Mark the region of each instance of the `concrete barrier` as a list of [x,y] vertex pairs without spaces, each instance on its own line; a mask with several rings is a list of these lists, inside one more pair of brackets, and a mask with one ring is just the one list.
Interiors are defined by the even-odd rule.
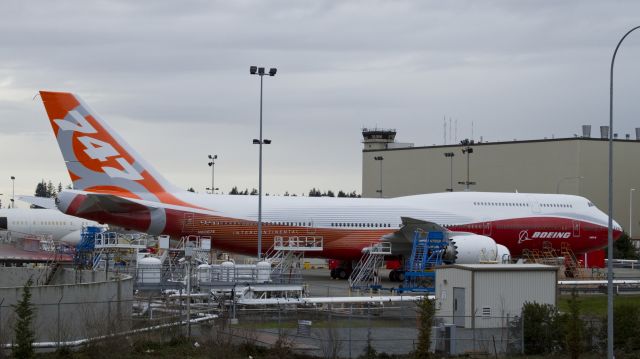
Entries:
[[[78,271],[71,269],[60,269],[56,273],[51,285],[35,285],[31,288],[32,300],[36,313],[33,323],[37,341],[66,341],[98,336],[129,329],[133,300],[133,280],[131,276],[110,274],[106,281],[104,272]],[[0,343],[11,343],[13,339],[13,328],[16,318],[13,307],[22,297],[23,286],[30,277],[35,280],[43,276],[43,269],[32,268],[6,267],[0,269],[0,337]]]

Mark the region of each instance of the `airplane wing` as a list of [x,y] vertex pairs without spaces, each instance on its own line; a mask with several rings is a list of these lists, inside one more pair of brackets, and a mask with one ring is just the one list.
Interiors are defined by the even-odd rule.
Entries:
[[414,238],[416,230],[421,230],[426,232],[435,231],[443,232],[448,237],[450,232],[449,230],[433,222],[426,221],[407,217],[401,217],[402,223],[402,227],[397,231],[382,237],[382,240],[392,243],[391,244],[393,254],[400,254],[407,255],[411,253]]
[[24,202],[29,203],[38,207],[48,209],[57,209],[55,202],[55,198],[43,197],[32,196],[24,195],[19,195],[17,199]]

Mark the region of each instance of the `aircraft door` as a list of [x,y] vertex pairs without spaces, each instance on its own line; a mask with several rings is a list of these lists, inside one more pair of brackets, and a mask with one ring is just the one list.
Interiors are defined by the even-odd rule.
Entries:
[[465,288],[453,287],[453,322],[456,327],[465,327]]
[[307,235],[315,235],[316,231],[313,220],[308,220],[307,225]]
[[492,231],[491,230],[492,223],[488,221],[484,222],[483,223],[483,235],[488,236],[490,236]]
[[540,213],[540,206],[538,201],[533,200],[529,202],[531,207],[532,213]]
[[579,237],[580,235],[580,222],[576,221],[572,221],[573,223],[573,237]]
[[189,212],[190,213],[185,213],[183,219],[183,223],[182,232],[185,233],[189,232],[193,229],[194,225],[194,214]]
[[8,222],[7,217],[0,217],[0,230],[8,230]]

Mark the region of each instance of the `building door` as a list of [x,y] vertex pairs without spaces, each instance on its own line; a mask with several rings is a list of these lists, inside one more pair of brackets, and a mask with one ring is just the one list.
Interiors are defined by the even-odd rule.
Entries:
[[453,287],[453,322],[456,327],[465,327],[465,288],[461,288]]

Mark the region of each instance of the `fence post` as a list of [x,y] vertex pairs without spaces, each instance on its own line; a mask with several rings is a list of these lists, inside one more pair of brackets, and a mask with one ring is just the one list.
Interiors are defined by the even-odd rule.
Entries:
[[508,312],[507,314],[507,333],[506,346],[505,351],[508,352],[509,352],[509,348],[510,340],[509,342],[510,330],[510,316]]
[[349,359],[353,358],[352,357],[352,334],[351,329],[352,325],[353,305],[354,304],[350,304],[349,321],[348,325],[349,325],[348,331],[349,343]]
[[63,299],[64,293],[63,293],[60,298],[57,304],[57,347],[60,348],[61,336],[61,324],[60,319],[61,321],[60,314],[60,307],[62,299]]
[[0,301],[0,340],[2,340],[2,329],[3,325],[2,318],[2,310],[3,306],[2,306],[5,299],[3,296],[2,301]]
[[522,311],[521,318],[521,353],[523,356],[525,352],[524,341],[524,329],[525,319],[525,315],[524,311]]

